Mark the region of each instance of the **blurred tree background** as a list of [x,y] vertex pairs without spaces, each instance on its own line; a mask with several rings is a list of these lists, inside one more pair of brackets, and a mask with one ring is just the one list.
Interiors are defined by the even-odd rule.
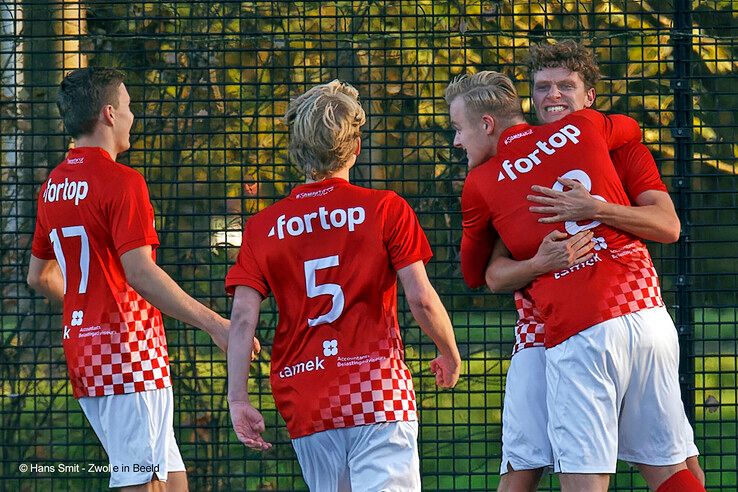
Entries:
[[[356,85],[367,113],[363,150],[352,177],[359,185],[396,190],[414,206],[434,248],[431,277],[452,315],[465,362],[463,379],[454,392],[437,392],[426,364],[435,355],[402,302],[408,361],[415,376],[421,410],[421,458],[424,488],[431,490],[492,490],[499,480],[502,387],[511,349],[513,316],[511,296],[468,290],[460,280],[458,250],[460,230],[459,196],[467,166],[453,144],[443,92],[450,79],[463,72],[492,69],[511,75],[524,98],[530,93],[524,63],[529,45],[568,37],[585,42],[595,50],[604,73],[596,104],[601,110],[626,113],[638,119],[684,224],[682,238],[675,246],[650,245],[681,336],[684,401],[693,420],[710,490],[736,490],[736,319],[738,288],[736,191],[738,4],[731,0],[695,1],[371,1],[283,2],[6,0],[0,7],[0,199],[1,335],[0,339],[2,488],[17,490],[100,490],[107,486],[107,474],[20,474],[18,463],[107,463],[102,449],[73,399],[66,378],[57,311],[27,289],[25,281],[38,187],[72,142],[63,135],[53,97],[63,74],[78,66],[113,66],[125,70],[136,116],[132,149],[118,159],[144,173],[149,186],[161,242],[157,261],[189,292],[225,315],[229,310],[222,280],[238,249],[242,221],[286,194],[301,178],[288,161],[286,128],[281,119],[291,98],[313,85],[338,78]],[[266,455],[245,450],[232,433],[226,405],[224,357],[202,333],[167,319],[176,398],[175,426],[193,490],[291,490],[304,488],[283,423],[275,412],[268,381],[270,343],[276,318],[274,302],[266,301],[261,332],[266,348],[252,372],[251,387],[267,419],[267,437],[278,444]],[[611,483],[613,490],[646,490],[644,482],[624,466]],[[544,480],[543,489],[557,489],[555,478]],[[523,107],[533,117],[527,98]]]

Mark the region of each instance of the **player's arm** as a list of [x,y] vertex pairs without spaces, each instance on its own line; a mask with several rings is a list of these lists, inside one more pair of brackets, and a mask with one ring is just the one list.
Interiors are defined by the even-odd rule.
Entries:
[[261,435],[265,429],[264,421],[259,411],[251,405],[248,392],[248,380],[253,343],[258,322],[262,297],[259,292],[249,286],[237,286],[235,290],[231,318],[227,356],[228,386],[228,398],[231,418],[234,429],[240,441],[250,448],[261,450],[268,450],[272,445],[266,442]]
[[437,386],[452,388],[459,379],[461,361],[450,318],[437,293],[429,281],[425,267],[422,261],[418,261],[398,270],[398,276],[402,284],[408,304],[414,317],[425,334],[429,336],[436,346],[440,355],[430,363],[431,371],[435,374]]
[[594,199],[580,183],[569,180],[558,180],[571,190],[563,192],[537,186],[532,189],[542,195],[529,195],[529,199],[539,205],[530,208],[531,211],[548,215],[538,220],[542,222],[553,222],[575,220],[597,220],[610,226],[630,233],[644,239],[665,243],[672,243],[679,239],[681,225],[672,201],[659,175],[654,159],[647,147],[639,142],[635,142],[612,153],[613,163],[625,189],[635,206],[627,206],[604,202]]
[[462,192],[462,215],[461,268],[464,281],[470,288],[476,288],[485,285],[485,271],[492,253],[496,233],[492,227],[492,220],[487,206],[472,177],[468,177]]
[[64,280],[60,269],[56,260],[47,260],[31,255],[27,277],[27,282],[30,287],[43,295],[51,301],[59,304],[63,304],[64,286]]
[[644,239],[665,243],[673,243],[679,239],[680,231],[680,223],[670,196],[666,192],[655,190],[646,190],[635,198],[636,206],[628,206],[605,202],[593,198],[583,185],[577,181],[559,178],[559,182],[571,190],[559,191],[539,186],[533,186],[531,190],[542,195],[529,195],[527,199],[539,205],[530,206],[529,211],[547,215],[538,219],[541,223],[549,223],[569,221],[596,220]]
[[151,245],[146,245],[128,251],[121,255],[120,259],[125,272],[128,283],[143,297],[154,306],[169,316],[208,332],[215,343],[225,351],[227,346],[229,321],[225,319],[185,293],[172,278],[153,261]]
[[518,261],[512,258],[510,253],[502,241],[497,238],[485,276],[487,285],[493,293],[510,292],[523,288],[539,276],[554,271],[564,269],[581,262],[586,261],[592,257],[591,251],[594,246],[591,240],[593,235],[591,231],[581,231],[572,237],[561,231],[555,230],[548,234],[543,240],[535,256],[527,260]]

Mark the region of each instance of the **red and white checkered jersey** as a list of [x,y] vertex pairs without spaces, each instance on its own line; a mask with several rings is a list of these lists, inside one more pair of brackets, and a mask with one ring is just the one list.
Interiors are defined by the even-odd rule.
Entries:
[[280,313],[272,352],[271,382],[276,404],[293,439],[324,430],[380,422],[417,420],[412,378],[405,363],[397,316],[397,271],[415,262],[429,260],[433,253],[415,215],[408,204],[394,192],[367,189],[353,185],[338,177],[322,181],[297,186],[288,197],[265,209],[247,221],[237,261],[226,276],[226,290],[232,294],[237,286],[250,286],[266,297],[272,291]]
[[126,252],[145,245],[158,246],[159,242],[154,226],[154,213],[143,177],[137,171],[113,161],[107,152],[99,148],[84,147],[70,150],[66,159],[53,170],[41,188],[38,200],[38,213],[31,254],[38,258],[57,261],[63,274],[65,286],[62,337],[73,393],[76,398],[131,393],[171,386],[166,339],[160,312],[133,290],[127,280],[119,257]]
[[536,347],[544,346],[545,342],[545,325],[527,289],[524,288],[514,292],[514,296],[515,304],[518,316],[515,327],[515,343],[513,347],[513,355],[522,349]]
[[[656,191],[667,192],[667,189],[662,180],[652,155],[645,145],[640,142],[634,141],[610,152],[610,156],[616,172],[631,203],[635,202],[641,193],[652,190]],[[544,324],[527,289],[521,289],[514,294],[518,318],[515,328],[516,340],[513,349],[513,355],[524,348],[544,346]],[[660,296],[648,297],[652,299],[660,298]],[[657,277],[654,271],[653,278]]]
[[[639,305],[662,303],[652,285],[658,285],[658,279],[649,275],[654,269],[644,269],[642,263],[652,261],[641,241],[631,235],[593,221],[583,223],[545,224],[538,221],[540,216],[529,211],[530,203],[526,198],[534,184],[563,189],[557,178],[564,177],[581,182],[596,199],[626,205],[630,203],[609,157],[609,151],[641,137],[636,121],[621,115],[607,116],[587,108],[569,115],[557,122],[536,127],[525,124],[510,127],[501,135],[496,156],[471,171],[467,177],[462,195],[463,228],[462,245],[462,269],[466,282],[473,286],[484,284],[484,273],[494,241],[492,231],[496,230],[516,261],[531,258],[546,235],[556,228],[573,235],[582,230],[592,229],[594,233],[595,253],[593,258],[570,268],[538,277],[530,286],[530,293],[545,324],[545,346],[550,347],[593,325],[611,318],[615,311],[625,314],[637,310]],[[636,302],[614,292],[631,290]],[[611,286],[612,279],[619,279],[623,284]]]

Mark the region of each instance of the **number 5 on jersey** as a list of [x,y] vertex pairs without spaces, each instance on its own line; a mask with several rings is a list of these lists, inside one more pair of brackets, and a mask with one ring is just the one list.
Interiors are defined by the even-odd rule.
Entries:
[[316,271],[322,269],[335,267],[339,265],[339,259],[337,255],[304,261],[304,270],[305,274],[306,290],[308,298],[313,298],[323,295],[332,295],[332,306],[330,311],[315,318],[308,318],[308,325],[312,327],[332,322],[339,318],[344,307],[344,294],[340,285],[331,283],[319,284],[316,283]]

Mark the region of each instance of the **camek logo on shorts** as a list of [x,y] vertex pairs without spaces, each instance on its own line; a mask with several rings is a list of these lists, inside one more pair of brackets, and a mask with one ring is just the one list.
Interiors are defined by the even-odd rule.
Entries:
[[276,234],[279,239],[284,239],[286,231],[289,235],[294,237],[312,233],[318,226],[324,230],[329,230],[333,228],[338,228],[347,227],[350,232],[354,231],[357,225],[364,223],[366,215],[363,207],[351,207],[347,209],[336,209],[329,211],[324,207],[320,206],[317,212],[313,212],[288,218],[284,214],[278,217],[276,224],[270,230],[268,237],[272,237]]
[[74,200],[75,205],[78,205],[80,201],[87,197],[89,190],[89,184],[85,181],[69,181],[67,177],[61,183],[53,183],[50,177],[43,195],[44,202],[54,202],[62,200],[65,201]]
[[538,155],[541,151],[546,155],[553,155],[557,149],[563,147],[569,142],[576,144],[580,141],[576,138],[582,133],[575,125],[568,124],[550,136],[547,141],[540,141],[536,142],[537,148],[525,157],[518,158],[513,164],[510,160],[503,161],[502,168],[498,176],[498,182],[502,181],[508,177],[512,180],[518,179],[515,171],[522,174],[528,173],[536,166],[542,162]]

